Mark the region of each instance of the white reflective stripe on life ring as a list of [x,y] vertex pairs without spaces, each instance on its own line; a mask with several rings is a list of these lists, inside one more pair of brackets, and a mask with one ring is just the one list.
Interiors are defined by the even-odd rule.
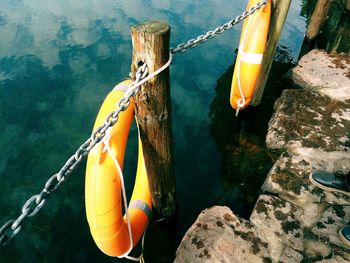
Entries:
[[141,200],[135,200],[131,201],[128,208],[131,209],[131,208],[135,208],[139,209],[145,213],[148,218],[148,222],[149,221],[152,215],[152,208],[149,207],[148,204]]
[[239,48],[240,60],[240,62],[243,62],[253,64],[261,64],[263,56],[263,54],[255,53],[251,52],[247,52],[243,51],[243,47],[241,45]]

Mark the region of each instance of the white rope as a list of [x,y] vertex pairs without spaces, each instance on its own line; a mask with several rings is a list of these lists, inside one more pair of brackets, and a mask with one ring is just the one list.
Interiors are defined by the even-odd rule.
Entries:
[[[147,81],[154,77],[163,71],[167,68],[169,67],[169,66],[172,62],[172,55],[173,54],[169,53],[169,58],[166,64],[165,64],[160,68],[155,71],[151,74],[149,75],[145,78],[140,81],[135,85],[135,83],[132,83],[132,84],[128,89],[126,92],[127,93],[129,89],[135,89],[133,88],[138,87],[145,83]],[[114,88],[115,89],[117,86],[114,87]]]
[[239,98],[237,102],[236,117],[237,117],[240,110],[240,109],[244,107],[246,103],[245,97],[243,91],[243,89],[241,85],[240,73],[241,67],[241,61],[242,53],[244,52],[243,48],[245,43],[248,29],[253,16],[250,16],[248,20],[247,25],[243,34],[242,42],[239,47],[239,52],[238,54],[239,58],[237,71],[238,77],[237,82],[238,80],[238,86],[241,98]]
[[[128,251],[123,255],[118,257],[119,258],[125,258],[134,261],[142,263],[145,263],[143,256],[144,248],[144,241],[146,230],[143,235],[142,240],[142,249],[141,254],[139,257],[135,257],[129,256],[129,255],[133,248],[133,241],[131,225],[130,218],[128,210],[127,200],[125,186],[123,173],[119,163],[112,151],[112,150],[109,145],[110,135],[110,130],[109,128],[106,132],[106,136],[104,137],[102,141],[104,145],[103,152],[107,151],[114,163],[116,167],[119,174],[120,180],[121,181],[122,193],[124,209],[126,214],[128,230],[130,243],[130,247]],[[147,223],[146,229],[147,229],[148,224]]]
[[143,258],[144,250],[144,243],[146,232],[148,227],[148,223],[145,229],[145,231],[142,237],[141,249],[141,253],[139,257],[135,257],[129,256],[130,255],[125,256],[125,258],[136,262],[145,263],[144,256]]
[[121,258],[126,257],[130,253],[133,248],[133,241],[131,227],[130,218],[128,210],[128,207],[125,186],[124,182],[123,173],[118,161],[112,151],[112,150],[109,145],[110,133],[110,128],[106,131],[106,135],[103,139],[102,141],[104,145],[103,153],[106,149],[114,163],[117,169],[121,183],[122,192],[122,196],[124,208],[126,214],[128,231],[129,232],[130,246],[129,250],[123,255],[118,257]]

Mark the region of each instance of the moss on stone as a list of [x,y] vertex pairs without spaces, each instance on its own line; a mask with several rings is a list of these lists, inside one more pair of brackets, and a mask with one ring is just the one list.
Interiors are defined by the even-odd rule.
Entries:
[[272,201],[271,205],[272,204],[274,208],[285,208],[286,206],[286,201],[282,199],[278,198],[273,198],[271,199]]
[[265,247],[263,248],[268,248],[268,246],[269,246],[267,242],[264,242],[252,232],[251,231],[247,232],[244,232],[236,230],[234,231],[235,235],[239,236],[244,240],[250,242],[253,254],[257,254],[260,250],[260,246]]
[[223,223],[221,221],[217,220],[216,223],[217,226],[223,228],[225,228]]
[[257,213],[261,214],[259,213],[265,213],[265,214],[268,218],[268,209],[264,203],[260,201],[261,202],[258,202],[255,208],[256,212],[257,210]]
[[346,213],[344,210],[344,207],[339,205],[334,205],[333,208],[337,216],[341,218],[345,217]]
[[230,214],[229,213],[225,213],[224,216],[223,215],[225,221],[229,222],[234,221],[234,217]]
[[282,235],[282,234],[276,231],[275,230],[274,234],[279,237],[283,236]]
[[200,249],[204,247],[204,242],[197,237],[193,237],[195,238],[192,238],[192,240],[191,244],[196,245],[197,249]]
[[204,252],[204,256],[208,259],[212,258],[211,257],[211,255],[207,249],[204,249],[203,254]]
[[[304,181],[297,178],[295,174],[290,171],[286,169],[281,169],[279,166],[276,170],[276,172],[271,175],[271,180],[276,183],[281,187],[283,191],[290,191],[298,195],[300,195],[302,186],[304,185]],[[289,167],[287,163],[285,167]]]
[[316,225],[317,228],[320,229],[324,229],[327,227],[321,222],[317,222]]
[[255,227],[248,221],[247,220],[244,224],[245,227],[249,229],[250,229]]
[[[349,121],[338,121],[334,114],[342,116],[342,109],[349,109],[348,104],[338,101],[333,100],[326,96],[307,90],[285,90],[282,94],[281,98],[276,102],[277,114],[274,120],[274,126],[270,128],[276,133],[276,137],[279,137],[278,141],[283,144],[284,148],[299,142],[303,147],[312,148],[320,148],[328,152],[338,150],[347,142],[339,142],[339,138],[343,136],[350,128]],[[319,125],[320,119],[322,117],[322,123],[327,123],[333,125],[324,125],[321,133],[315,130],[314,126]],[[318,105],[324,105],[323,110],[320,111]]]
[[292,233],[293,231],[301,229],[300,228],[300,222],[298,221],[286,221],[282,222],[282,228],[284,232],[288,234],[290,232]]
[[263,257],[262,260],[263,258],[263,263],[272,263],[273,262],[271,258],[269,257]]
[[305,166],[311,165],[310,164],[310,163],[303,159],[303,160],[300,161],[299,164]]
[[274,212],[275,218],[281,221],[285,221],[288,217],[289,216],[283,213],[283,212],[279,210],[275,210]]
[[331,217],[329,216],[327,219],[326,225],[327,224],[331,224],[335,223],[335,220]]

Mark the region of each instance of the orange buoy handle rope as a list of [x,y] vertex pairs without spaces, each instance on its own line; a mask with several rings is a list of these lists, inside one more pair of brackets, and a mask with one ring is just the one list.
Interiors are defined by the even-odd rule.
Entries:
[[[128,135],[134,116],[134,103],[130,99],[130,105],[125,111],[120,113],[118,122],[108,131],[109,139],[104,140],[93,148],[88,155],[85,184],[85,201],[87,218],[94,241],[101,251],[110,256],[117,257],[126,257],[130,251],[138,242],[145,231],[151,216],[152,202],[148,184],[148,180],[142,150],[142,145],[139,139],[139,144],[138,163],[134,190],[125,216],[122,215],[123,205],[122,206],[123,192],[123,185],[122,170]],[[122,98],[127,87],[131,84],[131,80],[127,80],[118,85],[110,92],[102,105],[97,117],[94,128],[100,126],[101,124],[115,107],[116,103]],[[126,203],[124,198],[124,207]]]
[[[230,103],[233,109],[236,109],[236,115],[238,114],[239,110],[244,109],[249,103],[254,94],[256,83],[260,73],[262,60],[266,45],[269,26],[270,22],[271,6],[271,0],[268,3],[254,14],[249,17],[249,19],[244,21],[240,42],[232,81],[230,97]],[[258,3],[259,3],[259,0],[250,0],[248,4],[247,10]]]

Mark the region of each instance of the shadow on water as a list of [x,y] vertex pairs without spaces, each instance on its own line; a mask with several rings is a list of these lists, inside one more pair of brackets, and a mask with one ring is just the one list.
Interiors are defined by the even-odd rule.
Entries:
[[222,157],[221,170],[221,175],[220,179],[223,187],[223,191],[216,203],[219,204],[228,205],[235,213],[244,218],[248,219],[254,206],[259,194],[259,190],[277,156],[266,149],[265,140],[269,120],[272,114],[274,101],[280,96],[282,90],[286,88],[286,84],[281,78],[293,65],[293,59],[287,48],[283,47],[279,47],[272,67],[271,73],[261,104],[257,107],[253,107],[249,106],[240,112],[238,117],[235,117],[235,112],[230,106],[229,101],[233,66],[229,67],[223,75],[218,80],[215,88],[216,92],[216,96],[213,100],[210,106],[210,117],[211,121],[210,128],[211,134]]
[[[273,104],[287,86],[286,81],[280,78],[294,65],[290,51],[284,47],[278,47],[268,83],[260,107],[249,107],[241,112],[238,118],[235,117],[235,111],[230,107],[229,99],[233,70],[233,66],[229,67],[217,81],[215,88],[215,96],[210,105],[209,115],[210,121],[210,134],[216,145],[218,151],[221,156],[221,169],[218,186],[211,186],[218,189],[214,195],[207,193],[202,200],[194,200],[188,199],[186,203],[180,200],[179,209],[173,218],[159,222],[152,221],[147,232],[145,245],[145,256],[146,262],[172,262],[177,248],[185,232],[202,209],[216,205],[224,205],[230,207],[235,213],[244,218],[248,219],[258,197],[260,188],[274,162],[278,156],[267,150],[265,144],[268,122],[273,111]],[[199,189],[191,190],[199,196],[206,192]],[[181,186],[180,190],[184,191],[187,187]],[[191,171],[187,171],[188,175],[191,176]],[[198,207],[192,207],[195,202]],[[191,211],[187,210],[189,204]],[[184,216],[186,219],[184,224]]]

